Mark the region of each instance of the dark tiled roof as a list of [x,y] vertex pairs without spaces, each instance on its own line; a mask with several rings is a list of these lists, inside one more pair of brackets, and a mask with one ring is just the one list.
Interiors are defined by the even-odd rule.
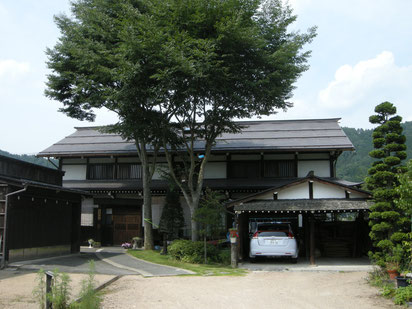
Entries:
[[[295,120],[249,121],[237,122],[244,127],[241,132],[236,134],[224,134],[218,138],[212,151],[258,151],[262,150],[279,151],[298,151],[337,150],[354,150],[353,145],[338,124],[339,118],[331,119]],[[123,155],[136,155],[136,149],[133,142],[122,139],[119,135],[99,132],[99,127],[87,127],[83,128],[76,128],[77,131],[39,153],[38,156],[51,156],[55,157],[70,156]],[[194,148],[202,150],[203,142],[199,141]]]
[[40,182],[26,179],[22,178],[10,177],[2,175],[0,175],[0,182],[5,183],[12,185],[23,187],[27,186],[28,187],[38,188],[47,190],[51,190],[59,192],[64,192],[77,195],[84,195],[89,196],[90,194],[86,191],[79,190],[75,188],[71,188]]
[[[296,181],[296,178],[289,178],[285,179],[264,179],[251,181],[250,179],[205,179],[203,184],[204,188],[209,187],[216,190],[262,190],[274,187],[279,187]],[[63,182],[63,185],[68,188],[91,191],[129,191],[142,190],[142,180],[100,180],[102,181],[94,180],[69,180]],[[159,180],[152,180],[151,190],[163,190],[167,189],[168,185],[167,181]]]
[[242,204],[234,207],[234,211],[333,211],[337,210],[341,211],[360,210],[368,210],[373,202],[365,200],[349,199],[318,199],[310,200],[274,200],[256,201]]

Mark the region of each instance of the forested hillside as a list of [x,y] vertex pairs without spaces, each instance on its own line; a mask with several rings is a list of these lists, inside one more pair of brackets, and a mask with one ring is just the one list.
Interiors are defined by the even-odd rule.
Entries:
[[[339,158],[337,164],[337,177],[352,181],[363,181],[367,174],[369,168],[374,159],[370,158],[368,154],[373,148],[372,141],[372,135],[373,129],[368,130],[343,127],[343,130],[352,142],[356,149],[354,152],[344,152]],[[402,124],[404,130],[403,133],[406,137],[406,141],[408,158],[405,161],[412,159],[412,122],[410,121]]]
[[[0,150],[0,155],[1,155],[17,159],[29,162],[35,164],[45,166],[47,167],[56,169],[57,168],[46,159],[42,158],[39,158],[33,155],[27,155],[23,154],[23,155],[12,154],[6,151]],[[57,160],[52,160],[57,166],[58,164]]]

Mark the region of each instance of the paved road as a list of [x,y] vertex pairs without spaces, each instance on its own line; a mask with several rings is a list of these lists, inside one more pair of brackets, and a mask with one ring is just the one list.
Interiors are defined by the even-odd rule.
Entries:
[[49,270],[59,269],[59,271],[70,273],[87,273],[89,270],[89,261],[92,260],[95,262],[95,271],[97,274],[120,275],[141,275],[146,277],[159,276],[166,276],[186,274],[191,274],[192,272],[185,270],[172,267],[155,264],[137,259],[129,255],[122,248],[110,247],[109,248],[95,249],[82,248],[81,253],[76,255],[62,257],[58,257],[46,259],[12,263],[8,269],[16,268],[22,271],[36,271],[40,269]]

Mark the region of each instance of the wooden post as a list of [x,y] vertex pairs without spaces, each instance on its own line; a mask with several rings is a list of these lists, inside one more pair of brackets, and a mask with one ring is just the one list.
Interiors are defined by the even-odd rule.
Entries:
[[238,256],[237,243],[231,243],[231,267],[233,268],[237,268],[238,266]]
[[315,265],[315,222],[313,217],[311,217],[310,220],[310,263],[311,265]]
[[48,295],[51,293],[52,283],[52,281],[54,276],[53,272],[49,271],[48,271],[44,274],[46,274],[46,309],[50,309],[52,308],[52,304],[47,296]]

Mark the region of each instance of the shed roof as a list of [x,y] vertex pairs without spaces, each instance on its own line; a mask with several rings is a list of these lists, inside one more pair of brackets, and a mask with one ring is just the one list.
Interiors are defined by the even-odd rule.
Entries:
[[238,205],[234,207],[235,211],[302,211],[325,211],[327,212],[334,211],[368,210],[373,203],[370,201],[362,199],[322,199],[310,200],[307,199],[303,200],[274,200],[256,201]]
[[[240,133],[234,134],[229,133],[219,136],[213,149],[214,152],[239,151],[305,151],[336,150],[353,150],[354,147],[339,125],[340,117],[330,119],[292,120],[248,121],[237,122],[243,127]],[[39,153],[38,156],[51,157],[56,157],[110,155],[136,155],[136,148],[133,142],[125,140],[119,135],[111,133],[103,133],[99,131],[100,127],[80,127],[72,134]],[[195,146],[200,152],[203,148],[203,143],[200,139]]]

